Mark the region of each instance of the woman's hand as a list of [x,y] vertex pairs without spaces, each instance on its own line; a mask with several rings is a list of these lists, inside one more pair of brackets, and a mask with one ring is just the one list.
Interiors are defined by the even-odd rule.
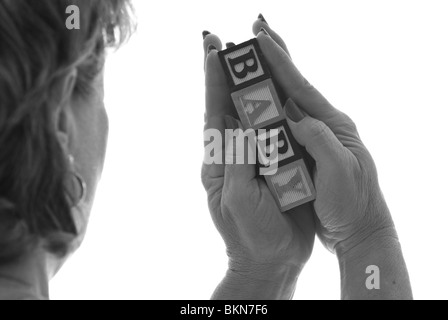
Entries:
[[[208,194],[208,202],[212,218],[226,245],[229,259],[229,269],[227,275],[214,294],[214,298],[272,299],[277,298],[291,298],[294,291],[295,282],[301,270],[311,255],[315,233],[313,210],[310,204],[299,207],[282,214],[263,179],[257,178],[255,164],[203,164],[202,175],[203,184]],[[204,41],[205,56],[206,102],[205,130],[216,129],[221,132],[223,142],[225,137],[224,129],[237,129],[239,125],[235,119],[236,113],[225,77],[218,58],[217,50],[221,50],[221,41],[214,35],[206,34]],[[223,147],[228,159],[230,148]]]
[[379,187],[375,165],[373,160],[360,138],[355,125],[349,117],[335,108],[300,74],[287,53],[270,35],[261,32],[257,35],[258,41],[272,72],[274,77],[289,99],[286,105],[285,110],[289,125],[296,140],[305,147],[316,162],[316,167],[314,178],[316,193],[316,198],[314,205],[319,222],[317,226],[319,236],[326,247],[332,251],[339,248],[344,251],[350,249],[374,233],[394,228],[393,223]]
[[[263,25],[267,32],[259,32],[257,38],[274,78],[289,99],[285,107],[288,124],[296,140],[305,147],[316,163],[314,178],[316,197],[314,206],[317,217],[316,222],[317,233],[323,243],[329,250],[337,253],[340,265],[342,284],[342,297],[350,299],[405,299],[412,298],[410,283],[397,235],[391,216],[381,192],[373,159],[359,137],[355,124],[348,116],[333,107],[300,73],[293,63],[284,47],[278,45],[278,35],[267,26]],[[379,270],[377,289],[373,290],[366,285],[369,270]],[[254,32],[260,29],[260,21],[254,24]]]

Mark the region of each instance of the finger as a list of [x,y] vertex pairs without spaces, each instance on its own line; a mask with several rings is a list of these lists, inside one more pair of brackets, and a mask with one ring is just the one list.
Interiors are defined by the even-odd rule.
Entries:
[[[227,79],[225,75],[218,56],[217,50],[211,50],[207,57],[206,64],[205,80],[206,88],[206,128],[215,128],[221,130],[224,135],[224,121],[223,117],[226,115],[231,115],[237,117],[236,111],[231,98],[231,94],[227,83]],[[222,118],[219,120],[215,119],[217,118]]]
[[[255,146],[250,144],[250,137],[246,139],[242,128],[242,124],[234,118],[230,116],[225,116],[227,129],[226,131],[225,164],[225,171],[224,186],[230,190],[234,190],[235,187],[243,187],[248,185],[252,180],[256,178],[255,157]],[[255,137],[254,135],[252,142],[255,143]]]
[[[218,57],[218,53],[222,48],[222,44],[219,38],[215,35],[205,30],[203,33],[204,38],[203,45],[205,59],[204,64],[206,84],[206,118],[205,116],[206,123],[212,118],[219,116],[221,117],[234,110],[233,105],[228,87],[227,80]],[[224,129],[224,120],[220,119],[219,129]],[[216,128],[212,126],[207,127]]]
[[273,76],[288,97],[292,98],[296,104],[300,106],[304,111],[313,117],[324,122],[331,127],[335,122],[335,118],[339,120],[341,113],[330,104],[320,92],[316,89],[306,80],[295,66],[286,52],[267,34],[260,32],[257,37],[259,43],[265,57],[270,67]]
[[[219,161],[208,162],[206,166],[205,164],[203,170],[205,178],[216,178],[224,176],[224,146],[222,143],[222,139],[225,135],[225,129],[224,116],[231,111],[232,102],[230,99],[230,93],[228,89],[225,76],[219,62],[218,56],[216,50],[212,50],[209,54],[206,63],[206,70],[205,74],[206,82],[206,106],[205,119],[204,138],[206,138],[210,133],[213,135],[219,135],[220,138],[213,153],[217,152],[218,154],[213,157]],[[205,151],[205,155],[204,159],[209,156],[207,148]],[[206,142],[213,143],[208,139],[203,139]],[[213,132],[214,129],[218,131],[217,133]]]
[[[294,221],[296,225],[301,231],[305,235],[304,239],[309,241],[308,243],[304,243],[301,250],[312,250],[314,244],[315,226],[316,223],[315,216],[314,202],[309,202],[293,208],[287,211],[287,215]],[[305,257],[307,252],[303,252]]]
[[327,125],[323,122],[305,115],[301,112],[297,105],[289,98],[285,105],[285,112],[288,124],[294,137],[299,144],[303,145],[310,154],[315,160],[318,168],[326,168],[326,170],[330,170],[339,164],[343,153],[345,152],[345,148]]
[[[222,46],[221,42],[218,37],[205,31],[204,44],[204,50],[207,48],[205,55],[205,71],[206,101],[205,124],[204,130],[215,129],[219,131],[221,138],[225,136],[225,128],[224,115],[236,115],[225,75],[218,57],[218,50],[221,50]],[[203,181],[223,177],[225,168],[224,163],[224,147],[221,143],[219,147],[218,156],[222,161],[204,165],[203,172]]]
[[265,19],[262,14],[260,14],[257,20],[253,23],[252,30],[255,36],[261,31],[261,28],[264,28],[269,34],[274,41],[290,56],[287,46],[283,39],[271,28]]
[[205,66],[206,61],[209,51],[215,49],[219,51],[222,50],[222,45],[221,41],[218,36],[215,35],[206,30],[202,32],[203,37],[203,41],[204,61],[204,68]]

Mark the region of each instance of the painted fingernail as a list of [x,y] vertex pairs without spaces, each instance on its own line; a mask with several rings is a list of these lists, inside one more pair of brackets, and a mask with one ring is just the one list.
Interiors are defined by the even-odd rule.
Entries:
[[262,27],[260,30],[262,32],[268,36],[271,36],[269,34],[266,30],[266,29]]
[[210,33],[209,31],[205,30],[202,32],[203,39],[205,39],[207,35],[211,34]]
[[267,24],[268,24],[263,15],[261,13],[258,15],[258,19]]
[[285,112],[287,117],[292,121],[297,123],[304,119],[305,117],[305,115],[300,109],[294,102],[291,98],[289,98],[286,103],[285,106]]
[[227,42],[229,43],[226,43],[226,48],[230,48],[236,45],[234,44],[236,43],[231,42]]
[[228,129],[232,129],[234,130],[239,129],[239,125],[237,120],[231,116],[227,115],[225,117],[226,128]]
[[212,50],[216,50],[216,47],[213,45],[209,45],[208,48],[208,55]]

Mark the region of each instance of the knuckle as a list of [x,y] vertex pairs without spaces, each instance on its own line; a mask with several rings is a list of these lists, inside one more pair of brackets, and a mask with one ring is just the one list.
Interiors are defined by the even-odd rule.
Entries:
[[214,34],[210,34],[208,35],[207,35],[203,42],[204,50],[207,52],[209,44],[214,46],[219,50],[221,49],[222,45],[220,38],[216,35]]
[[345,127],[347,127],[351,131],[357,133],[357,127],[354,121],[346,114],[342,112],[341,113],[341,121]]
[[321,121],[316,119],[310,118],[308,118],[310,122],[309,125],[309,133],[310,137],[315,139],[327,134],[328,127]]

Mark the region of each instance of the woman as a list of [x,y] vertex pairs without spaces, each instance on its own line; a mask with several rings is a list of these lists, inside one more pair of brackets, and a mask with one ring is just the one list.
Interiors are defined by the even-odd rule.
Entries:
[[[131,8],[128,0],[41,0],[37,1],[17,0],[0,0],[0,279],[0,299],[48,299],[48,281],[58,270],[66,259],[80,244],[85,233],[89,214],[94,198],[96,186],[101,174],[106,147],[108,122],[103,103],[103,70],[106,48],[119,46],[126,40],[134,27],[130,18]],[[70,30],[66,28],[67,8],[70,4],[79,7],[80,28]]]
[[[124,0],[28,0],[0,0],[0,299],[49,299],[48,281],[58,270],[66,259],[80,244],[85,233],[97,183],[101,174],[107,139],[107,118],[103,103],[103,72],[105,48],[122,44],[133,27],[129,18],[130,4]],[[346,297],[362,297],[359,274],[365,263],[375,263],[389,272],[385,275],[386,297],[409,297],[407,274],[387,207],[380,195],[373,164],[349,119],[330,106],[315,90],[308,86],[286,56],[286,46],[261,18],[254,27],[272,70],[293,100],[286,108],[291,129],[300,143],[304,144],[317,163],[317,179],[327,185],[316,184],[318,193],[315,205],[318,233],[325,244],[337,252],[341,262]],[[315,233],[314,214],[310,206],[301,207],[289,215],[280,215],[266,188],[255,179],[253,166],[247,165],[231,166],[204,166],[203,180],[209,194],[209,202],[213,218],[227,245],[230,260],[228,274],[214,294],[214,298],[290,298],[294,290],[295,281],[311,253]],[[225,114],[232,114],[215,50],[220,48],[219,38],[209,34],[205,39],[207,76],[207,127],[223,128]],[[67,30],[66,25],[66,8],[70,5],[78,5],[80,13],[80,29]],[[303,116],[295,102],[322,123]],[[227,117],[227,126],[234,129],[236,120]],[[348,195],[353,195],[356,201],[340,201]],[[339,193],[334,189],[341,184],[348,187]],[[393,254],[397,258],[391,262],[383,257]],[[273,37],[257,31],[265,27]],[[352,173],[359,173],[360,180],[354,180]],[[356,162],[365,164],[361,168],[353,167]],[[263,195],[254,198],[247,195]]]

